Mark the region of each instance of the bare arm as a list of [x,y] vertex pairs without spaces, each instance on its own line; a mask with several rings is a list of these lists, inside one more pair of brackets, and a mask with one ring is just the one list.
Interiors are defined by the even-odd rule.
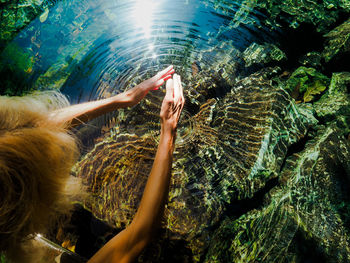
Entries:
[[162,71],[157,73],[155,76],[141,83],[135,87],[129,90],[110,98],[74,105],[52,112],[51,116],[56,122],[63,123],[70,123],[71,127],[84,123],[92,119],[109,112],[122,108],[133,106],[140,102],[146,95],[150,90],[159,88],[167,79],[171,78],[171,76],[174,72],[173,66],[169,66],[169,67]]
[[176,134],[176,126],[182,110],[184,102],[180,78],[178,75],[174,75],[174,80],[171,79],[167,81],[167,92],[162,104],[161,115],[162,126],[160,140],[151,172],[147,182],[139,208],[131,224],[124,230],[112,239],[103,247],[90,259],[89,263],[132,262],[139,254],[150,240],[154,231],[159,223],[168,194],[174,145]]

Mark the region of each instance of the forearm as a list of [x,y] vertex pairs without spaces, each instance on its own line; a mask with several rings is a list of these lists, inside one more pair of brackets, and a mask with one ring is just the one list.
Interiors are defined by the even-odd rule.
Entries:
[[94,263],[125,262],[132,262],[143,249],[152,237],[152,234],[157,226],[156,225],[160,220],[164,205],[167,199],[170,181],[172,160],[174,144],[175,134],[171,132],[164,132],[162,131],[157,151],[151,172],[147,181],[143,196],[137,212],[131,224],[124,230],[107,243],[101,250],[96,253],[89,263]]
[[69,123],[72,127],[86,122],[92,119],[112,111],[122,108],[127,107],[130,103],[131,98],[125,92],[110,98],[89,102],[74,105],[61,109],[55,111],[51,113],[51,117],[55,122],[62,123]]
[[135,228],[139,229],[141,238],[148,240],[150,238],[156,224],[158,224],[163,210],[164,205],[167,199],[169,188],[174,145],[175,133],[173,132],[162,130],[159,144],[152,169],[146,185],[140,205],[132,223]]

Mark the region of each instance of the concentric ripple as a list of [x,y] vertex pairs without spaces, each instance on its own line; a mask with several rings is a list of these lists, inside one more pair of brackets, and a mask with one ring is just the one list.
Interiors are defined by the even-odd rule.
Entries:
[[[177,132],[176,142],[175,143],[176,147],[181,147],[185,144],[188,143],[193,140],[195,133],[196,128],[196,123],[195,121],[190,114],[185,108],[182,112],[178,123]],[[158,124],[156,129],[151,130],[151,133],[153,138],[157,143],[159,142],[160,134],[160,124]]]
[[[47,18],[34,20],[13,42],[27,51],[33,56],[33,65],[28,83],[34,89],[45,89],[52,88],[59,89],[70,98],[73,104],[112,96],[131,88],[171,64],[182,77],[183,83],[187,83],[199,70],[212,68],[216,62],[232,61],[235,55],[235,50],[242,51],[254,42],[262,43],[275,37],[271,30],[263,28],[259,21],[264,16],[255,11],[243,12],[248,7],[240,1],[212,0],[199,1],[183,0],[163,0],[157,1],[141,0],[61,0],[50,10]],[[194,129],[195,125],[190,123],[191,114],[184,112],[183,123],[188,122],[183,129],[179,128],[183,144],[190,136],[190,129]],[[184,85],[190,92],[195,92],[194,87]],[[227,74],[227,78],[233,77]]]

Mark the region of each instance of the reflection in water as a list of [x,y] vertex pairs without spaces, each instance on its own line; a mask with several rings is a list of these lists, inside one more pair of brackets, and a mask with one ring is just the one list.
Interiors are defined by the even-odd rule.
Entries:
[[132,20],[135,24],[136,28],[141,28],[145,38],[147,39],[151,37],[152,21],[153,23],[154,16],[154,12],[160,3],[160,1],[155,2],[150,0],[136,0],[134,4],[133,10],[131,13],[131,18]]
[[[27,85],[38,89],[57,88],[69,96],[72,104],[100,98],[109,97],[132,87],[168,65],[173,64],[177,72],[182,75],[183,85],[191,94],[196,92],[194,88],[185,84],[201,69],[209,69],[220,70],[217,62],[227,63],[236,58],[236,69],[241,70],[239,65],[243,61],[237,54],[249,46],[252,42],[263,43],[276,38],[276,34],[260,26],[259,19],[262,15],[255,12],[249,13],[250,19],[255,21],[255,26],[243,24],[237,27],[238,12],[241,3],[233,1],[199,1],[179,0],[175,1],[127,0],[88,0],[78,1],[60,1],[55,7],[51,8],[45,20],[38,18],[17,36],[13,44],[24,48],[33,62],[28,79],[26,79]],[[109,117],[93,125],[101,126],[110,121]],[[222,90],[216,89],[217,96],[222,96]],[[229,79],[236,76],[225,74]]]
[[[121,0],[117,1],[105,0],[61,1],[42,19],[35,20],[15,39],[14,44],[25,49],[34,58],[28,83],[37,89],[57,88],[69,96],[72,104],[100,98],[109,97],[132,87],[171,63],[182,77],[187,101],[179,124],[177,143],[180,157],[174,165],[174,183],[176,189],[171,192],[169,206],[166,210],[169,221],[168,230],[172,240],[185,240],[187,245],[198,258],[209,244],[206,235],[223,214],[225,202],[229,202],[232,194],[238,187],[246,195],[249,183],[239,179],[249,172],[246,166],[254,162],[258,149],[246,149],[249,145],[236,140],[238,125],[229,126],[235,119],[226,107],[237,108],[231,95],[228,101],[221,105],[214,99],[223,97],[231,90],[237,71],[244,70],[241,53],[254,42],[260,43],[269,42],[277,35],[261,27],[257,16],[249,12],[250,19],[256,21],[255,25],[237,25],[241,16],[237,11],[242,5],[238,2],[223,2],[219,5],[211,1],[181,1]],[[144,179],[148,176],[159,134],[159,109],[164,90],[154,92],[132,110],[123,110],[90,124],[97,127],[98,132],[94,135],[88,125],[79,131],[88,135],[89,139],[101,140],[105,137],[111,145],[102,142],[96,146],[107,150],[86,155],[93,158],[81,162],[82,173],[77,176],[92,178],[105,175],[96,174],[104,170],[106,157],[116,163],[113,176],[102,180],[106,185],[98,185],[95,189],[107,189],[97,194],[98,200],[90,199],[91,210],[103,219],[110,215],[113,220],[120,220],[120,228],[127,223],[132,212],[126,208],[136,208],[138,199],[130,194],[141,195]],[[128,178],[128,183],[117,189],[113,180],[124,176]],[[113,204],[111,209],[101,212],[99,203],[102,199]],[[252,144],[256,147],[261,139],[260,134]],[[241,91],[241,101],[250,96]],[[116,211],[123,206],[127,207],[116,216]],[[236,156],[244,156],[243,160],[237,161]],[[236,161],[235,172],[230,166]],[[193,240],[204,245],[192,244]],[[236,151],[241,143],[241,151]],[[133,205],[126,205],[129,200]],[[108,221],[118,225],[116,221]],[[214,118],[217,123],[213,125]]]
[[[112,96],[132,87],[171,63],[182,77],[186,102],[179,125],[169,195],[159,236],[138,260],[143,262],[350,262],[349,229],[350,206],[348,188],[350,150],[348,142],[349,126],[349,89],[350,77],[345,66],[340,64],[348,58],[349,21],[345,22],[350,9],[346,1],[338,0],[327,1],[185,0],[46,0],[56,5],[46,10],[10,43],[1,55],[0,77],[4,78],[2,91],[7,90],[11,94],[33,89],[59,89],[70,97],[73,103]],[[76,245],[76,251],[87,258],[117,231],[97,223],[97,217],[120,229],[124,228],[131,220],[136,210],[151,167],[159,137],[159,111],[164,92],[164,88],[149,93],[141,103],[131,109],[123,109],[78,128],[77,133],[87,153],[71,172],[82,178],[91,193],[82,202],[85,208],[78,209],[79,218],[73,218],[73,227],[69,226],[53,238],[70,247]],[[299,103],[295,103],[287,93],[287,88]],[[257,10],[268,13],[268,17]],[[275,27],[283,29],[282,34]]]
[[[109,96],[131,87],[160,69],[169,64],[174,64],[177,71],[182,73],[184,82],[192,75],[191,66],[194,61],[200,60],[200,67],[205,68],[210,67],[214,61],[218,60],[215,52],[220,46],[221,41],[231,41],[232,46],[242,51],[253,42],[269,41],[276,36],[259,25],[258,13],[256,18],[250,13],[251,19],[256,21],[256,27],[249,25],[234,26],[233,21],[240,3],[233,2],[229,4],[224,2],[219,5],[210,1],[161,1],[139,0],[129,1],[86,0],[82,1],[62,1],[51,9],[45,21],[35,20],[23,31],[17,37],[14,42],[35,58],[28,84],[37,88],[45,88],[49,87],[62,88],[63,92],[69,95],[73,103]],[[212,48],[212,54],[202,57],[200,52]],[[229,49],[225,55],[222,49],[222,57],[229,55]]]

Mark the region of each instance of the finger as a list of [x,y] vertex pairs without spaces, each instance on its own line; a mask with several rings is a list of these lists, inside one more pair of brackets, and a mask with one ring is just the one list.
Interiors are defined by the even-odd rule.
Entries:
[[161,77],[159,78],[166,80],[172,77],[172,74],[176,71],[173,69]]
[[[156,76],[158,76],[160,78],[166,77],[165,76],[170,74],[170,75],[174,73],[173,65],[171,65],[169,66],[165,69],[159,72],[158,72]],[[173,73],[169,73],[171,72],[173,71]]]
[[176,74],[175,73],[173,78],[174,80],[174,100],[176,104],[178,103],[180,94],[179,88],[178,77],[177,77],[178,75]]
[[182,101],[183,102],[184,102],[183,87],[182,88],[181,76],[180,75],[176,75],[178,76],[178,79],[180,87],[180,94]]
[[168,81],[167,79],[166,86],[166,93],[165,97],[170,98],[168,99],[173,99],[174,97],[174,83],[173,79],[169,79]]
[[166,81],[172,77],[171,75],[168,75],[163,78],[162,79],[162,80]]
[[164,84],[165,80],[163,79],[161,79],[157,81],[154,88],[152,89],[154,90],[158,90],[160,86],[162,86]]

